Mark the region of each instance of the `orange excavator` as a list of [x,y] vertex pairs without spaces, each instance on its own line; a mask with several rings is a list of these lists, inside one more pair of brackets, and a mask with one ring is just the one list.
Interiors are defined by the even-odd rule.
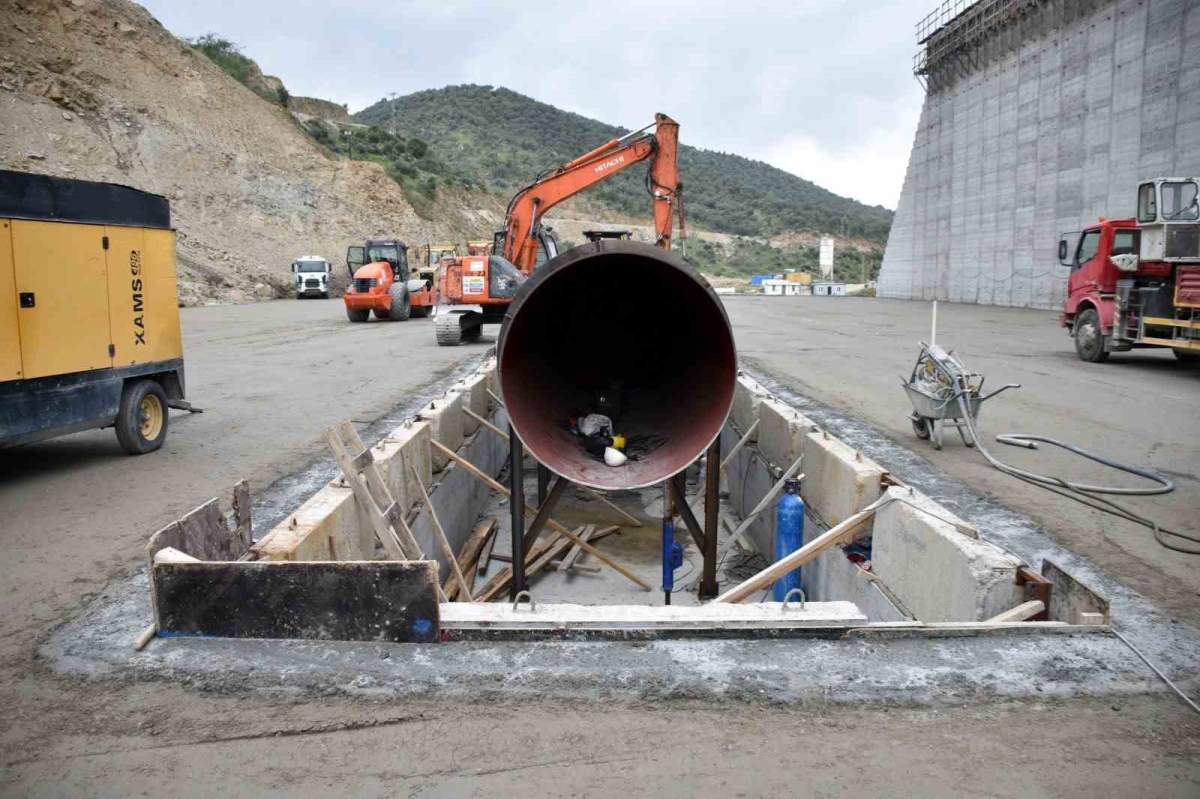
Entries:
[[670,250],[674,215],[678,214],[682,236],[684,231],[682,190],[677,167],[678,123],[660,112],[650,126],[611,140],[570,162],[543,173],[509,201],[504,230],[496,232],[492,254],[470,255],[443,261],[439,285],[441,308],[434,326],[439,346],[453,346],[480,338],[483,324],[500,323],[520,284],[544,263],[558,255],[558,242],[552,231],[541,224],[542,216],[558,203],[642,161],[651,161],[646,186],[652,198],[657,246]]

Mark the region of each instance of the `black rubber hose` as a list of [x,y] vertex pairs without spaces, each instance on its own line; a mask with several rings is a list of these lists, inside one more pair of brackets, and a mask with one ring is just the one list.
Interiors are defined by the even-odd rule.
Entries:
[[1166,548],[1186,554],[1200,554],[1200,547],[1168,542],[1167,536],[1200,545],[1200,538],[1161,527],[1154,521],[1141,516],[1114,502],[1095,494],[1146,495],[1160,495],[1174,490],[1173,482],[1156,473],[1119,463],[1074,446],[1050,438],[1020,434],[1003,434],[997,436],[997,440],[1008,445],[1036,448],[1035,441],[1052,444],[1107,466],[1148,479],[1159,484],[1152,488],[1125,488],[1074,483],[1058,477],[1030,472],[1004,463],[996,458],[984,447],[969,410],[966,392],[960,389],[955,396],[961,412],[978,450],[997,469],[1017,478],[1079,502],[1096,510],[1102,511],[1150,528],[1154,533],[1156,541]]

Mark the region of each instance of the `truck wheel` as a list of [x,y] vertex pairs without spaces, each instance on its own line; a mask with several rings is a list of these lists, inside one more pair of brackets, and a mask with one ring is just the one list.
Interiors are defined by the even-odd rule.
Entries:
[[159,449],[165,440],[169,421],[167,397],[159,383],[149,378],[125,383],[121,398],[118,415],[115,425],[118,442],[128,454],[145,454]]
[[1109,353],[1104,349],[1105,338],[1101,330],[1099,316],[1095,310],[1089,308],[1077,316],[1074,325],[1074,341],[1078,357],[1085,362],[1099,363],[1107,360]]
[[1177,348],[1173,348],[1174,355],[1182,363],[1190,365],[1200,365],[1200,350],[1196,350]]
[[389,295],[392,301],[391,306],[385,317],[393,321],[404,321],[409,318],[412,310],[411,299],[406,286],[401,283],[395,283],[389,289]]
[[367,322],[371,312],[367,309],[358,309],[347,307],[346,311],[349,321],[357,323]]

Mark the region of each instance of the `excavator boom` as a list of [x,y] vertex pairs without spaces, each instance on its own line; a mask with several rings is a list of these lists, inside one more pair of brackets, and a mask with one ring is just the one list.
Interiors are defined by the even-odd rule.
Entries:
[[670,250],[674,206],[681,188],[677,167],[678,123],[661,113],[656,115],[653,134],[640,131],[619,139],[614,139],[563,165],[517,194],[509,204],[504,256],[524,273],[532,273],[536,260],[538,244],[538,224],[542,216],[560,202],[640,162],[651,159],[650,186],[653,198],[657,246]]
[[[435,320],[435,332],[439,345],[448,346],[478,340],[483,324],[499,322],[525,276],[533,274],[542,245],[541,219],[549,210],[562,201],[643,161],[650,161],[648,188],[652,195],[657,247],[671,249],[673,219],[677,214],[683,234],[682,186],[677,169],[678,122],[659,112],[653,125],[610,141],[546,173],[513,197],[507,209],[502,251],[497,233],[495,257],[490,257],[485,248],[477,248],[474,254],[445,260],[440,270],[438,305],[451,306]],[[547,258],[554,253],[546,249]]]

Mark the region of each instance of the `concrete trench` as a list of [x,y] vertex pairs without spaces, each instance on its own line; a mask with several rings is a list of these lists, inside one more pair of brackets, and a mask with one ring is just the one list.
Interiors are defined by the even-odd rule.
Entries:
[[[784,623],[777,603],[761,602],[761,616],[749,628],[692,630],[684,623],[626,627],[611,620],[637,617],[662,604],[660,554],[661,488],[614,492],[608,497],[644,525],[638,528],[587,493],[570,489],[553,515],[569,527],[620,526],[597,546],[655,588],[646,592],[584,553],[575,572],[549,567],[530,581],[540,610],[514,609],[506,603],[441,605],[441,644],[335,640],[337,624],[322,624],[276,640],[196,634],[161,637],[136,654],[130,644],[151,620],[150,574],[116,584],[50,638],[41,651],[58,670],[91,678],[180,680],[207,689],[397,694],[534,691],[551,695],[718,696],[781,700],[945,702],[969,697],[1161,691],[1159,683],[1107,630],[1112,619],[1107,593],[1091,588],[1096,576],[1069,553],[1041,549],[1055,581],[1047,621],[987,626],[987,620],[1027,600],[1017,569],[1039,559],[988,540],[994,531],[964,520],[871,458],[861,436],[853,447],[835,434],[836,418],[769,383],[742,375],[721,444],[726,453],[757,420],[757,434],[731,461],[722,494],[719,550],[784,469],[802,454],[805,542],[872,503],[884,500],[860,546],[869,544],[867,563],[855,563],[839,545],[802,567],[807,608]],[[397,504],[406,509],[411,531],[443,584],[450,575],[415,480],[421,480],[456,553],[483,518],[497,518],[492,564],[477,579],[475,590],[508,564],[499,559],[510,554],[507,501],[429,444],[436,439],[491,476],[502,475],[508,444],[474,416],[506,429],[505,411],[492,400],[494,361],[461,373],[424,405],[417,416],[383,435],[371,450]],[[265,532],[257,531],[250,559],[285,564],[373,561],[380,556],[371,522],[341,478],[327,482]],[[722,591],[768,564],[774,538],[773,505],[749,523],[746,548],[731,550],[718,568]],[[672,603],[681,618],[703,609],[694,595],[701,555],[681,523],[675,537],[685,548],[686,566],[679,571]],[[1187,630],[1169,630],[1150,648],[1164,666],[1184,675],[1197,653]],[[1122,589],[1112,612],[1164,628],[1150,604]],[[578,606],[603,609],[604,623],[588,624],[588,613],[563,611]],[[526,469],[526,495],[537,494],[532,468]],[[813,620],[811,629],[795,621],[806,613]]]

